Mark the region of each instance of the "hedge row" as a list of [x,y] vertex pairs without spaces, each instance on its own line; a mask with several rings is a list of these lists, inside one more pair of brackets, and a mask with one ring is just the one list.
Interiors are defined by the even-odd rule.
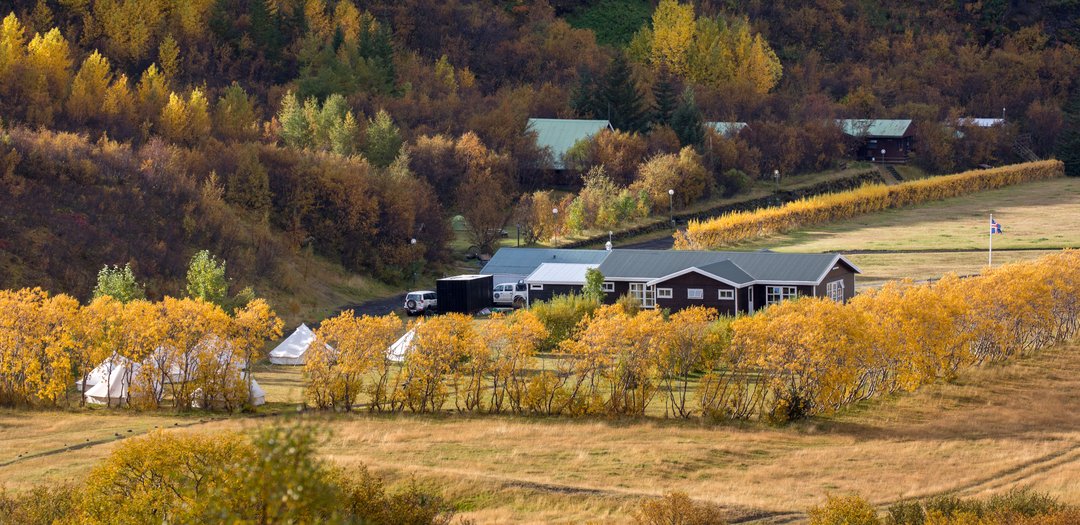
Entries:
[[675,249],[716,249],[758,237],[783,233],[814,224],[845,219],[873,212],[959,196],[1021,183],[1050,179],[1065,175],[1062,161],[1048,160],[1007,166],[986,170],[978,170],[902,183],[894,186],[870,184],[851,191],[806,198],[777,207],[764,208],[753,211],[737,211],[704,221],[690,221],[687,230],[675,233]]

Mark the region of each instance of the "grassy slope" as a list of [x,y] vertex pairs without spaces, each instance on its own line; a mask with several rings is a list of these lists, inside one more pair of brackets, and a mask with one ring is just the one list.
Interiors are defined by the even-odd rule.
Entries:
[[[837,416],[780,429],[751,424],[713,427],[675,421],[621,421],[509,417],[321,415],[310,416],[333,432],[323,447],[327,457],[343,465],[368,464],[394,482],[415,478],[452,496],[466,513],[481,522],[580,522],[623,523],[637,498],[678,489],[725,506],[733,518],[761,512],[798,514],[830,493],[859,492],[881,505],[903,498],[953,491],[966,495],[983,495],[1028,485],[1080,504],[1080,487],[1073,481],[1080,470],[1080,412],[1072,410],[1080,400],[1080,346],[1072,344],[1012,364],[965,372],[956,383],[933,385],[913,394],[870,402]],[[236,418],[199,423],[199,419],[133,414],[73,414],[0,412],[0,466],[22,455],[51,451],[88,439],[108,439],[108,443],[1,466],[0,477],[13,489],[48,480],[77,478],[110,449],[114,432],[135,434],[176,423],[206,430],[247,428],[277,420]],[[278,384],[296,371],[257,374],[272,399],[296,385]]]

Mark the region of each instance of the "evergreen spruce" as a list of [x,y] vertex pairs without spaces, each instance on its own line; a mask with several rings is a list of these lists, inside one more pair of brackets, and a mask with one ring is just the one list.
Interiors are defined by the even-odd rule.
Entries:
[[645,108],[643,95],[639,90],[633,78],[630,66],[624,55],[620,53],[612,61],[607,71],[597,86],[594,97],[594,113],[596,117],[609,120],[614,128],[622,131],[635,132],[643,132],[648,124],[648,113]]
[[652,122],[654,126],[671,125],[671,120],[674,112],[678,104],[678,96],[676,92],[675,80],[669,69],[665,65],[661,65],[656,82],[653,86],[652,90],[654,99]]
[[597,89],[596,84],[591,74],[588,70],[580,70],[578,80],[571,92],[569,102],[576,115],[582,118],[594,118],[597,116],[596,109],[596,100],[594,95]]
[[683,146],[690,146],[699,147],[703,144],[705,135],[703,116],[695,101],[693,91],[688,87],[683,93],[679,105],[673,113],[671,119],[671,125]]

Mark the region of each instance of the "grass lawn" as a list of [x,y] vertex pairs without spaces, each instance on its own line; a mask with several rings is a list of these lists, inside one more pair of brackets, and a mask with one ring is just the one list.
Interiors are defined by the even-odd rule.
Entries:
[[[1071,344],[1008,364],[965,371],[955,383],[930,385],[917,392],[867,402],[840,414],[779,429],[754,423],[713,426],[699,421],[541,418],[513,416],[325,414],[303,415],[329,432],[322,448],[325,457],[343,466],[366,464],[393,484],[413,479],[450,497],[464,514],[482,523],[624,523],[638,498],[678,490],[725,507],[733,520],[764,512],[799,520],[807,507],[822,502],[826,494],[858,492],[883,506],[899,499],[954,491],[963,496],[982,496],[1021,486],[1048,492],[1067,502],[1080,504],[1080,412],[1074,409],[1080,401],[1080,346]],[[228,418],[142,414],[124,411],[42,412],[0,411],[0,480],[16,491],[33,484],[80,477],[121,438],[161,428],[191,425],[186,431],[249,430],[297,416],[278,404],[279,416],[255,418],[239,415]],[[255,371],[272,401],[292,388],[298,369]],[[71,452],[64,448],[87,439],[103,441]]]

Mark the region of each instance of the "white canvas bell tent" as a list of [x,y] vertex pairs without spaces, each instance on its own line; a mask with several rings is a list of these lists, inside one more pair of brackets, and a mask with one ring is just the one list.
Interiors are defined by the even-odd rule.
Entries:
[[250,391],[250,401],[253,406],[258,406],[266,404],[266,393],[257,382],[254,378],[251,378]]
[[390,361],[399,363],[404,362],[406,355],[414,349],[415,326],[404,334],[394,343],[388,349],[386,355],[386,359]]
[[[253,407],[266,404],[266,393],[252,376],[249,388],[249,401]],[[206,408],[203,403],[205,402],[202,389],[200,388],[195,391],[192,402],[192,408]],[[209,404],[215,408],[222,406],[223,402],[219,399],[212,399]],[[247,381],[247,372],[242,372],[238,379],[241,381]]]
[[113,360],[106,360],[93,369],[85,378],[78,380],[75,384],[77,391],[81,392],[107,380],[114,365],[109,362]]
[[[111,372],[106,381],[100,381],[83,392],[87,403],[100,405],[113,404],[118,404],[128,397],[131,379],[136,375],[141,367],[138,363],[134,363],[122,358],[112,358],[116,361],[111,367]],[[102,366],[108,366],[104,362]]]
[[270,352],[269,356],[271,364],[288,365],[303,365],[306,361],[305,355],[310,345],[316,338],[314,332],[304,324],[301,324],[293,333]]

